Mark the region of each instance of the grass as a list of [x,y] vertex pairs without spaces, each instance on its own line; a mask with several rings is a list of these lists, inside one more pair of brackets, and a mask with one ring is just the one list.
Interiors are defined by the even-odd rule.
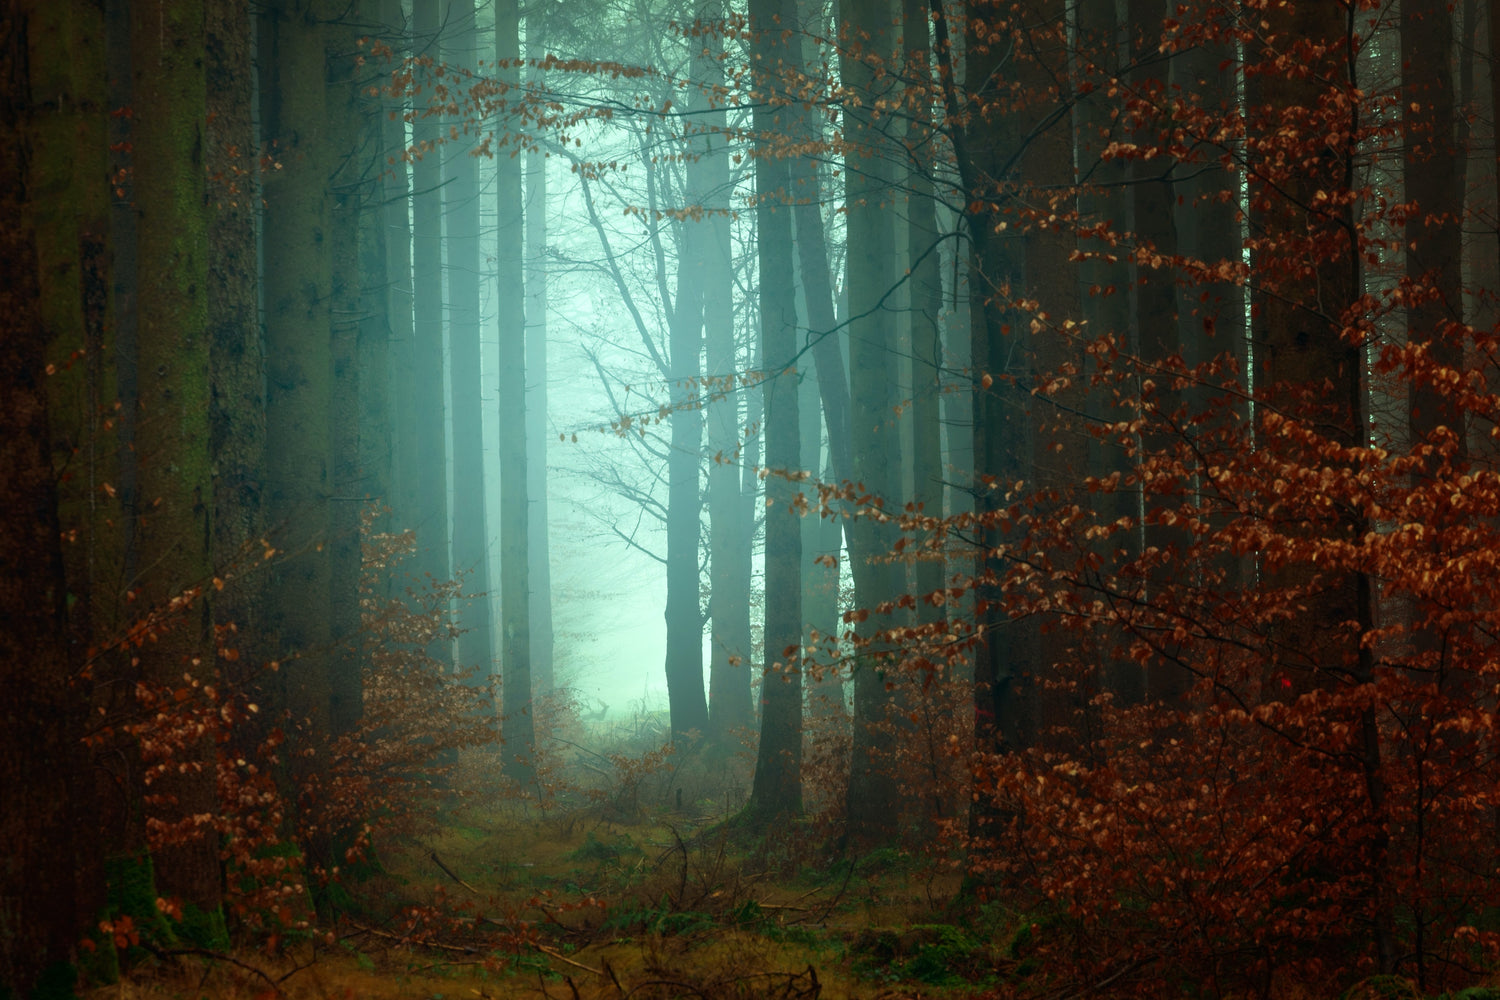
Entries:
[[183,955],[131,969],[120,981],[89,993],[102,998],[393,998],[431,1000],[535,997],[539,1000],[791,1000],[958,996],[976,993],[1002,974],[1009,960],[955,907],[960,877],[936,862],[890,849],[857,859],[843,856],[810,823],[789,824],[767,835],[749,836],[727,822],[741,805],[744,762],[706,762],[691,755],[657,755],[636,768],[630,755],[586,748],[552,771],[572,779],[554,782],[544,801],[489,780],[495,769],[481,758],[464,761],[471,791],[414,831],[384,837],[376,844],[381,863],[350,888],[352,907],[329,937],[285,945],[276,956],[245,949],[218,956]]

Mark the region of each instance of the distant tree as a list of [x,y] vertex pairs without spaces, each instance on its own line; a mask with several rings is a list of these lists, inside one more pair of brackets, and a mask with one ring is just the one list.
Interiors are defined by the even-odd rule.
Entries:
[[[1454,142],[1457,119],[1455,84],[1453,70],[1454,8],[1441,0],[1410,0],[1402,5],[1400,26],[1404,141],[1404,196],[1422,209],[1406,218],[1406,278],[1415,292],[1408,303],[1408,328],[1411,339],[1426,344],[1434,360],[1457,372],[1465,367],[1461,340],[1448,334],[1450,325],[1463,323],[1462,286],[1462,251],[1463,189],[1460,153]],[[1426,439],[1441,426],[1467,444],[1466,414],[1441,392],[1424,384],[1414,385],[1408,399],[1408,425],[1414,441]]]
[[[551,425],[548,418],[548,333],[547,314],[548,264],[547,153],[538,146],[525,151],[525,296],[527,380],[526,393],[529,522],[530,588],[533,691],[539,700],[550,697],[555,691],[553,603],[552,597],[548,487],[548,443]],[[545,91],[547,76],[544,66],[548,4],[545,0],[534,0],[525,10],[526,87],[533,92]]]
[[[709,732],[722,739],[735,729],[752,726],[756,718],[751,694],[752,668],[750,605],[751,553],[755,519],[752,490],[747,498],[742,488],[742,471],[747,460],[741,451],[743,402],[746,396],[737,347],[731,213],[733,191],[727,111],[721,106],[702,115],[704,149],[698,162],[700,195],[707,217],[699,224],[708,230],[701,243],[706,273],[702,274],[706,381],[708,388],[706,431],[707,438],[710,571],[709,616],[710,624]],[[694,51],[692,76],[699,86],[711,89],[724,84],[725,6],[716,1],[699,6],[702,35],[688,37]]]
[[[495,654],[491,624],[490,534],[486,522],[483,428],[480,289],[485,257],[480,245],[480,190],[475,129],[460,118],[444,123],[460,132],[441,147],[444,255],[453,445],[453,494],[452,557],[455,571],[464,576],[466,595],[459,608],[458,662],[461,668],[475,670],[480,683],[486,682],[493,670]],[[479,68],[479,25],[473,0],[445,3],[439,54],[456,87]],[[524,303],[513,289],[506,287],[500,293],[502,336]],[[520,232],[501,233],[502,269],[519,250]],[[507,156],[499,165],[503,176],[513,165]]]
[[[705,291],[709,255],[706,246],[710,231],[695,217],[707,193],[702,160],[685,164],[680,210],[690,212],[688,220],[679,224],[675,293],[668,312],[668,383],[672,410],[668,458],[667,587],[666,623],[667,627],[666,671],[673,738],[681,738],[690,732],[705,734],[709,727],[709,709],[703,682],[703,626],[699,564],[701,548],[703,441],[702,398],[706,389],[701,377],[703,370]],[[710,110],[700,88],[687,95],[689,111]],[[696,155],[704,142],[690,124],[682,142]]]
[[[379,209],[383,223],[386,283],[378,289],[385,294],[375,310],[389,328],[388,373],[390,380],[389,406],[392,438],[390,504],[393,510],[395,528],[416,530],[421,522],[419,500],[423,434],[428,425],[427,417],[417,415],[418,363],[414,329],[412,220],[415,204],[410,184],[412,169],[408,162],[405,117],[406,96],[393,97],[383,92],[375,113],[379,119]],[[403,66],[412,39],[399,0],[379,0],[380,41],[391,49],[393,66]]]
[[[502,691],[502,733],[505,743],[506,772],[524,784],[530,780],[536,734],[533,706],[534,685],[531,666],[531,640],[528,475],[526,391],[527,367],[523,239],[525,230],[522,167],[519,150],[502,147],[497,151],[498,237],[501,367],[500,397],[501,497]],[[520,83],[520,10],[517,0],[500,0],[497,10],[496,39],[499,83],[514,91]]]
[[[416,523],[421,574],[433,582],[447,581],[453,576],[449,545],[446,371],[446,339],[443,320],[442,180],[438,144],[442,133],[437,119],[414,106],[412,113],[413,158],[410,169],[412,242],[411,246],[414,337],[412,370],[416,466],[412,469],[418,505]],[[437,61],[437,43],[442,21],[438,0],[413,0],[410,21],[412,58],[432,63]],[[434,642],[430,654],[451,665],[453,651],[443,640]],[[425,98],[448,99],[446,89],[434,94],[413,95],[414,105]]]

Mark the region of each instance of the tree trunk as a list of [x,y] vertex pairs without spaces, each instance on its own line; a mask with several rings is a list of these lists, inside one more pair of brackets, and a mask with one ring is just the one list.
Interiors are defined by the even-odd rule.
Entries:
[[[389,308],[395,276],[389,270],[391,254],[387,245],[388,193],[385,172],[392,170],[386,130],[387,102],[371,90],[378,85],[383,67],[378,64],[360,74],[356,90],[361,164],[369,168],[359,180],[358,260],[359,276],[358,330],[359,412],[359,465],[363,491],[375,506],[369,528],[376,533],[390,532],[397,503],[394,495],[395,431],[392,422],[392,401],[399,391],[392,380],[393,330]],[[380,0],[358,0],[357,17],[361,24],[381,24]],[[387,571],[377,585],[376,594],[385,600],[396,596],[395,576]]]
[[[1349,447],[1366,442],[1363,344],[1344,336],[1344,324],[1362,289],[1361,257],[1348,200],[1334,200],[1314,213],[1307,209],[1322,193],[1345,193],[1359,168],[1353,140],[1358,104],[1320,124],[1343,139],[1324,139],[1325,129],[1309,132],[1304,124],[1307,108],[1318,107],[1330,80],[1353,80],[1356,56],[1346,20],[1351,14],[1337,5],[1301,4],[1271,15],[1266,45],[1253,54],[1274,67],[1276,60],[1308,51],[1301,43],[1326,46],[1320,61],[1304,76],[1268,72],[1249,75],[1247,130],[1251,147],[1263,150],[1250,164],[1252,311],[1257,412],[1306,422],[1331,441]],[[1323,573],[1308,562],[1260,572],[1260,593],[1286,592],[1295,609],[1269,636],[1272,654],[1265,668],[1267,690],[1284,699],[1337,683],[1371,684],[1371,647],[1364,641],[1373,630],[1368,580],[1355,573]],[[1367,740],[1359,761],[1367,785],[1370,828],[1367,875],[1380,972],[1391,972],[1397,959],[1392,940],[1393,903],[1385,867],[1385,808],[1378,740]],[[1305,528],[1314,537],[1360,539],[1369,528],[1354,512],[1338,511]],[[1360,726],[1373,735],[1375,719],[1368,710]],[[1300,169],[1286,170],[1280,164],[1301,161]],[[1320,579],[1306,594],[1296,592]]]
[[344,5],[326,11],[320,31],[324,45],[327,117],[326,140],[335,159],[335,172],[328,178],[331,244],[329,248],[331,303],[330,322],[331,390],[329,415],[330,481],[328,556],[330,563],[329,737],[337,737],[355,730],[362,713],[362,678],[359,651],[360,635],[361,513],[373,495],[366,470],[361,467],[362,395],[359,342],[361,298],[359,250],[360,226],[369,162],[359,141],[360,118],[355,55],[359,36]]
[[[389,325],[390,410],[393,436],[391,461],[393,526],[396,530],[418,530],[418,538],[426,538],[420,506],[423,435],[428,425],[428,415],[418,409],[419,389],[413,310],[412,209],[411,170],[404,156],[407,145],[403,113],[407,102],[404,98],[386,99],[380,109],[380,148],[382,152],[381,197],[387,277],[383,309]],[[395,61],[409,52],[410,37],[405,31],[401,0],[379,0],[381,22]]]
[[[1147,372],[1171,369],[1183,352],[1178,317],[1176,270],[1171,264],[1152,267],[1151,260],[1173,261],[1179,253],[1175,216],[1176,190],[1173,181],[1162,174],[1170,171],[1171,161],[1141,160],[1134,165],[1131,189],[1134,241],[1137,248],[1133,268],[1130,300],[1134,315],[1134,343]],[[1149,63],[1159,52],[1158,43],[1170,7],[1165,0],[1128,0],[1127,32],[1131,49],[1132,83],[1144,89],[1153,85]],[[1156,568],[1146,586],[1160,588],[1179,582],[1193,535],[1178,525],[1169,525],[1158,517],[1143,516],[1140,537],[1143,548],[1172,554]],[[1145,672],[1145,696],[1153,701],[1176,702],[1185,693],[1191,675],[1174,664],[1153,663]],[[1183,402],[1183,393],[1174,387],[1171,378],[1142,376],[1142,382],[1149,380],[1154,388],[1142,394],[1151,412],[1160,415],[1152,424],[1163,429],[1182,426],[1176,415]],[[1175,434],[1145,434],[1143,444],[1148,452],[1163,452],[1175,446]],[[1142,513],[1179,506],[1182,497],[1176,493],[1157,497],[1146,495]],[[1153,141],[1149,128],[1132,140],[1145,145]]]
[[[525,786],[534,780],[532,760],[536,741],[532,703],[529,572],[530,564],[527,489],[526,339],[523,258],[524,221],[521,162],[503,149],[497,157],[497,191],[499,210],[497,251],[500,355],[501,551],[503,735],[506,773]],[[496,10],[496,40],[500,79],[514,87],[519,83],[519,9],[517,0],[500,0]]]
[[904,591],[904,577],[888,560],[895,538],[885,520],[887,504],[896,510],[900,479],[899,433],[893,418],[897,315],[886,305],[897,278],[896,234],[892,206],[894,183],[882,144],[884,124],[877,109],[894,88],[894,76],[887,71],[896,42],[891,32],[892,8],[888,0],[841,7],[841,75],[855,97],[845,109],[845,183],[849,317],[849,355],[853,476],[865,501],[855,512],[848,532],[855,607],[866,616],[857,627],[859,655],[853,671],[854,713],[847,812],[850,838],[865,845],[892,837],[897,816],[896,746],[887,673],[895,667],[887,658],[895,653],[877,644],[876,635],[894,623],[875,609]]
[[[134,4],[132,30],[135,190],[140,285],[150,291],[139,303],[137,356],[141,379],[135,444],[142,504],[138,513],[137,534],[143,576],[133,585],[148,608],[162,608],[179,595],[199,595],[140,656],[144,678],[175,689],[186,673],[207,684],[214,680],[216,656],[206,595],[212,571],[211,552],[213,493],[210,451],[210,332],[208,326],[208,216],[205,203],[204,124],[206,120],[206,82],[202,53],[205,25],[202,0],[159,0]],[[221,897],[217,838],[200,826],[186,839],[156,851],[158,888],[165,897],[178,896],[196,910],[195,917],[217,923]],[[149,790],[161,802],[147,813],[170,826],[216,809],[215,749],[211,739],[193,742]]]
[[[452,555],[454,571],[464,578],[464,597],[459,602],[458,664],[464,670],[477,670],[476,683],[485,685],[492,673],[494,656],[491,629],[489,542],[485,514],[480,293],[481,255],[479,229],[480,206],[476,159],[470,155],[474,141],[466,122],[453,122],[460,132],[442,147],[444,244],[448,292],[447,313],[452,407],[453,473]],[[455,0],[447,5],[441,41],[443,61],[454,70],[478,68],[477,24],[473,0]],[[521,231],[500,233],[500,252],[504,261],[519,273]],[[502,334],[510,336],[511,302],[502,291],[500,298]],[[502,179],[520,170],[503,148],[497,161]],[[525,309],[520,293],[514,301],[515,314]],[[510,211],[520,211],[519,192]]]
[[0,991],[24,995],[70,991],[77,975],[69,963],[79,939],[96,914],[95,901],[79,893],[78,871],[98,871],[97,837],[78,821],[75,792],[92,781],[81,739],[88,706],[71,687],[64,578],[47,399],[49,335],[42,305],[38,268],[41,251],[30,204],[40,188],[28,171],[32,130],[50,109],[33,104],[28,69],[65,64],[64,38],[44,30],[59,9],[26,0],[6,0],[0,16],[0,172],[0,314],[5,320],[0,342],[0,608],[0,681],[6,693],[0,710],[0,841],[7,846],[0,868],[0,898],[6,901],[7,932],[0,934]]
[[[939,250],[942,238],[937,222],[931,175],[914,165],[908,168],[908,247],[913,380],[912,411],[913,444],[912,453],[913,500],[926,516],[939,519],[946,517],[940,403],[942,360],[941,316],[943,300]],[[914,151],[926,148],[932,142],[929,19],[925,0],[902,0],[904,71],[914,80],[908,100],[913,116],[906,140],[912,165],[919,162]],[[919,555],[914,574],[917,597],[917,619],[927,624],[944,618],[943,606],[921,599],[945,586],[945,561],[941,550],[925,550]]]
[[[214,464],[213,571],[225,584],[212,603],[215,627],[224,630],[220,644],[237,652],[236,668],[221,661],[226,683],[243,685],[248,694],[262,690],[267,678],[260,666],[272,655],[266,635],[264,575],[258,542],[264,535],[265,430],[264,359],[261,345],[255,208],[259,193],[257,145],[253,122],[251,41],[253,28],[248,8],[237,0],[210,0],[207,7],[207,157],[210,182],[208,305],[212,403],[210,419],[210,448]],[[249,752],[264,735],[265,725],[248,725],[233,735],[235,748]],[[253,694],[256,702],[275,703]]]
[[[1132,332],[1130,266],[1127,250],[1113,241],[1130,228],[1130,188],[1124,185],[1129,172],[1118,158],[1104,155],[1109,143],[1123,139],[1115,101],[1107,97],[1107,88],[1095,87],[1077,108],[1080,227],[1102,227],[1099,237],[1081,236],[1078,249],[1089,256],[1076,267],[1086,339],[1093,340],[1110,334],[1121,352],[1131,354],[1136,346]],[[1093,498],[1101,522],[1119,524],[1126,518],[1131,527],[1119,529],[1101,541],[1101,554],[1109,563],[1136,559],[1140,550],[1140,492],[1126,485],[1134,462],[1117,436],[1111,435],[1089,441],[1088,472],[1102,478],[1118,473],[1121,478],[1118,491]],[[1114,0],[1083,0],[1078,7],[1078,46],[1084,58],[1083,73],[1093,75],[1095,81],[1119,77],[1121,27]],[[1145,678],[1141,665],[1126,657],[1111,657],[1104,661],[1105,682],[1119,705],[1136,705],[1145,697]],[[1129,419],[1130,413],[1116,406],[1115,385],[1107,381],[1090,389],[1086,406],[1090,419],[1113,422]],[[1101,366],[1095,361],[1088,370],[1097,372]]]
[[[262,11],[257,60],[261,68],[262,133],[280,169],[265,171],[263,240],[268,249],[262,281],[266,353],[266,516],[278,554],[273,580],[268,585],[268,618],[282,662],[276,714],[289,714],[288,740],[308,750],[330,730],[333,567],[327,549],[331,534],[333,381],[333,268],[329,235],[333,232],[332,200],[328,188],[339,164],[328,140],[329,115],[324,37],[315,25],[332,14],[316,0],[287,0]],[[326,754],[306,757],[289,754],[292,770],[326,768]],[[326,842],[308,846],[317,854],[329,848]]]
[[[755,159],[756,211],[761,356],[767,377],[762,386],[765,415],[766,512],[764,653],[761,734],[749,811],[758,823],[801,811],[802,686],[800,652],[802,622],[800,580],[800,528],[793,508],[799,485],[791,480],[800,470],[797,382],[792,360],[797,350],[791,215],[786,206],[790,178],[784,159],[766,156]],[[789,61],[781,25],[790,23],[795,14],[787,0],[752,0],[749,8],[753,55],[758,66],[756,85],[763,93],[774,93],[780,68]],[[786,125],[784,112],[759,100],[754,109],[754,128],[760,143],[776,144]]]
[[[1002,9],[988,0],[968,0],[965,46],[965,100],[961,105],[945,8],[941,0],[930,0],[940,84],[965,203],[975,207],[964,215],[970,241],[971,351],[975,512],[978,541],[975,625],[979,642],[974,655],[975,739],[978,750],[992,752],[1025,747],[1035,736],[1029,695],[1023,684],[1037,658],[1036,637],[1029,623],[1010,621],[1002,606],[999,582],[1006,568],[996,554],[1007,538],[999,515],[1015,482],[1028,477],[1031,435],[1027,422],[1030,380],[1027,326],[1010,308],[1009,295],[1022,284],[1023,244],[1009,217],[1012,197],[1005,186],[1012,157],[1018,154],[1038,111],[1013,107],[999,100],[996,75],[1007,54],[989,38],[1006,36]],[[978,834],[991,815],[982,805],[971,811],[971,826]]]
[[[708,473],[710,520],[710,612],[711,630],[709,696],[710,733],[722,741],[735,729],[753,725],[751,646],[748,593],[753,515],[741,491],[741,470],[748,460],[741,452],[741,401],[747,394],[742,387],[735,340],[730,205],[730,170],[726,112],[721,108],[703,115],[706,148],[701,161],[706,210],[710,213],[704,221],[704,325],[706,373],[713,390],[707,417],[708,450],[712,453]],[[722,85],[723,5],[715,0],[714,10],[702,12],[705,23],[714,27],[703,38],[703,51],[698,54],[693,75],[707,87]]]
[[[1423,293],[1407,297],[1407,322],[1410,342],[1426,344],[1429,360],[1460,372],[1464,369],[1463,342],[1452,326],[1464,323],[1462,287],[1463,150],[1454,148],[1455,100],[1452,66],[1454,12],[1445,0],[1404,0],[1401,9],[1401,61],[1405,68],[1402,89],[1405,200],[1418,206],[1406,220],[1406,276]],[[1466,450],[1465,418],[1446,392],[1435,392],[1429,381],[1414,382],[1409,397],[1408,423],[1414,447],[1442,426],[1456,435],[1460,453]]]
[[[706,233],[702,223],[691,219],[681,224],[675,301],[669,304],[669,389],[672,403],[668,479],[666,650],[666,672],[672,733],[675,740],[692,731],[702,736],[709,728],[708,707],[703,684],[701,592],[699,567],[702,506],[701,478],[703,433],[702,395],[705,252]],[[687,206],[696,205],[706,190],[706,171],[695,155],[705,151],[703,139],[689,133],[683,140],[692,153],[684,166]],[[703,95],[695,87],[688,96],[688,108],[693,111],[709,110]]]
[[30,195],[39,265],[40,307],[49,335],[49,359],[54,369],[47,388],[69,602],[69,643],[80,650],[120,625],[120,507],[107,491],[118,484],[115,364],[116,347],[110,307],[109,187],[100,180],[109,173],[104,20],[102,7],[94,4],[39,5],[29,16],[31,92],[57,99],[30,119]]
[[[450,580],[453,574],[449,543],[446,383],[446,352],[443,313],[441,166],[438,152],[430,145],[438,140],[442,131],[436,120],[419,110],[411,132],[420,154],[412,163],[412,275],[414,334],[412,377],[416,450],[417,531],[420,571],[436,583]],[[436,44],[440,23],[438,0],[412,0],[412,50],[429,53]],[[453,662],[452,644],[444,638],[433,641],[427,653],[450,668]],[[427,95],[417,95],[418,106]]]
[[[526,327],[527,393],[529,531],[532,689],[537,699],[549,699],[555,691],[554,649],[555,643],[552,609],[547,461],[549,432],[547,378],[547,234],[547,155],[537,148],[525,154]],[[527,85],[544,91],[547,73],[534,62],[545,57],[547,0],[532,0],[526,14],[526,56],[531,65],[527,72]]]

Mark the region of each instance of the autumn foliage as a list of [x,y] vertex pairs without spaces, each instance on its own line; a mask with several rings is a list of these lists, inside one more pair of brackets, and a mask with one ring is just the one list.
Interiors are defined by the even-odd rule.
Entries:
[[[1112,331],[1091,331],[1004,290],[1006,307],[1029,317],[1030,344],[1064,343],[1073,360],[1025,385],[1053,442],[1082,438],[1127,460],[1065,484],[995,481],[1003,499],[983,519],[1001,540],[983,598],[1038,635],[1042,666],[1016,682],[1035,732],[975,758],[976,816],[965,840],[971,873],[1026,916],[1025,950],[1047,971],[1010,985],[1019,994],[1043,993],[1062,981],[1157,997],[1191,982],[1217,993],[1274,993],[1290,982],[1339,984],[1392,972],[1434,989],[1469,983],[1500,955],[1495,839],[1500,809],[1495,723],[1500,479],[1495,460],[1495,331],[1464,322],[1438,270],[1392,278],[1389,265],[1424,208],[1389,196],[1380,184],[1403,138],[1429,149],[1434,138],[1403,133],[1395,90],[1364,83],[1381,14],[1362,5],[1348,16],[1350,44],[1290,32],[1282,15],[1237,19],[1227,9],[1167,23],[1144,50],[1243,46],[1243,78],[1252,96],[1271,78],[1302,87],[1306,102],[1240,106],[1153,81],[1133,86],[1114,79],[1131,141],[1110,144],[1106,161],[1220,171],[1247,184],[1247,249],[1253,261],[1193,259],[1121,229],[1109,234],[1120,259],[1135,259],[1139,281],[1175,284],[1212,339],[1211,290],[1226,283],[1247,288],[1255,337],[1249,357],[1233,342],[1154,355]],[[1035,195],[1009,211],[1009,223],[1035,233],[1067,225]],[[1055,405],[1075,385],[1107,404],[1088,419]],[[1338,360],[1304,378],[1283,342]],[[1447,301],[1443,319],[1431,322],[1421,305]],[[950,532],[972,533],[975,520],[954,519]]]

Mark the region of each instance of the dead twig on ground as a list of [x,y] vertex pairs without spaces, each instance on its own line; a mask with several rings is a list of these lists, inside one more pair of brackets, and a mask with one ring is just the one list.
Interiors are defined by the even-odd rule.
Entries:
[[440,859],[435,850],[429,850],[429,858],[445,873],[456,882],[463,887],[476,896],[481,895],[480,891],[461,878],[455,873]]

